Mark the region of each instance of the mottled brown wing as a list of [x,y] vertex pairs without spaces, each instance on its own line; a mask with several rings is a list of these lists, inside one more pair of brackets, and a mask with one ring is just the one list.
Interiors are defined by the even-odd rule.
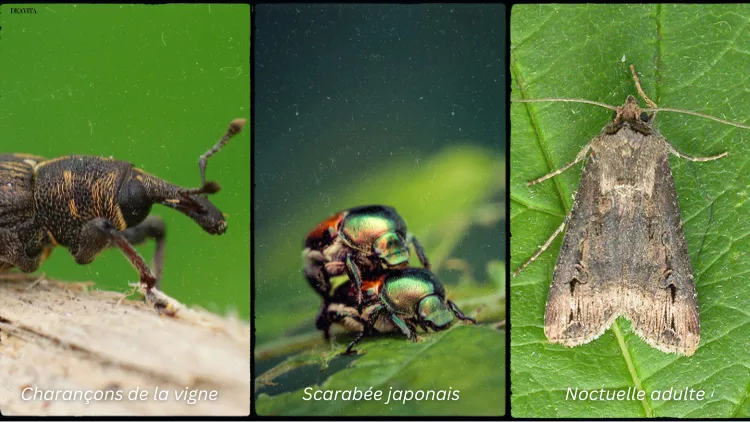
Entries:
[[652,200],[655,207],[651,233],[657,246],[647,258],[658,264],[661,274],[656,274],[645,282],[632,281],[630,300],[624,304],[624,310],[630,318],[636,333],[650,345],[665,352],[692,355],[696,350],[700,341],[700,331],[697,295],[687,247],[682,228],[682,221],[672,174],[666,153],[659,157],[654,179],[654,191],[660,193]]
[[[597,248],[595,237],[600,216],[596,205],[600,196],[599,183],[603,169],[597,155],[589,155],[585,164],[571,211],[567,218],[566,230],[553,275],[553,281],[550,288],[545,315],[545,334],[550,342],[570,347],[590,342],[602,334],[616,316],[615,298],[607,292],[612,283],[608,283],[592,274],[589,268],[593,253],[591,247]],[[592,144],[596,144],[599,140],[594,140]]]
[[551,342],[574,346],[590,342],[602,334],[620,314],[630,318],[636,331],[647,343],[660,350],[690,355],[694,352],[699,340],[697,304],[689,261],[680,225],[681,221],[664,140],[658,134],[646,135],[624,128],[613,135],[600,135],[592,144],[592,154],[587,160],[568,223],[550,291],[545,318],[545,333]]

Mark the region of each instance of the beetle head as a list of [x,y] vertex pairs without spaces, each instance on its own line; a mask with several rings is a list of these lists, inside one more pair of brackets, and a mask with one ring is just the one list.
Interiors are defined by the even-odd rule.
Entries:
[[376,255],[384,261],[390,267],[392,267],[407,262],[409,259],[410,252],[408,247],[401,237],[396,233],[391,231],[382,235],[376,239],[373,245],[373,249]]
[[448,305],[437,295],[429,295],[422,299],[419,303],[417,310],[420,320],[422,320],[435,331],[443,329],[453,322],[455,315]]

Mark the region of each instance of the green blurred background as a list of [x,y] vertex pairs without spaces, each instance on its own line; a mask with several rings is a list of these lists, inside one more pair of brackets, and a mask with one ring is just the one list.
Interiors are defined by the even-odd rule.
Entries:
[[[73,154],[108,156],[128,161],[155,175],[182,186],[197,187],[200,183],[197,158],[220,138],[233,118],[250,118],[250,7],[246,5],[4,5],[0,9],[0,152],[22,152],[51,157]],[[211,236],[182,214],[158,205],[151,213],[163,216],[168,227],[163,289],[178,300],[222,313],[235,312],[242,318],[249,318],[250,272],[250,125],[208,162],[207,179],[219,181],[224,189],[211,199],[228,217],[229,230],[222,236]],[[75,281],[94,280],[100,289],[129,291],[127,283],[137,281],[137,274],[117,248],[106,251],[89,266],[78,266],[66,250],[59,247],[41,268],[50,278]],[[37,14],[11,14],[11,7],[33,7]],[[151,262],[153,242],[136,247]]]
[[[311,384],[332,385],[334,368],[322,373],[318,364],[329,348],[313,325],[321,301],[301,274],[303,237],[318,223],[336,211],[368,203],[393,206],[404,217],[411,232],[423,242],[433,266],[451,298],[470,314],[483,305],[479,318],[491,341],[475,350],[467,340],[455,372],[437,370],[446,360],[419,361],[431,385],[448,387],[457,372],[463,380],[493,378],[466,395],[489,404],[481,409],[466,398],[459,404],[425,404],[363,410],[363,415],[502,413],[499,397],[504,386],[504,361],[501,355],[504,331],[489,327],[504,318],[505,205],[504,200],[505,102],[504,7],[500,5],[260,5],[256,8],[255,71],[256,234],[255,288],[256,374],[261,375],[258,405],[259,414],[357,414],[355,410],[305,404],[294,390]],[[363,340],[362,347],[369,350],[360,365],[379,365],[385,374],[392,370],[393,359],[384,360],[375,348],[400,349],[381,338]],[[337,379],[370,386],[380,382],[340,372]],[[411,351],[400,354],[407,357],[420,347],[394,335],[394,342]],[[309,369],[273,378],[290,368],[304,365]],[[294,358],[294,352],[316,348],[312,356]],[[349,339],[341,336],[336,340],[342,348]],[[403,386],[417,386],[412,377]],[[460,331],[475,340],[481,336]],[[420,266],[414,256],[411,265]],[[277,385],[263,384],[272,379]]]

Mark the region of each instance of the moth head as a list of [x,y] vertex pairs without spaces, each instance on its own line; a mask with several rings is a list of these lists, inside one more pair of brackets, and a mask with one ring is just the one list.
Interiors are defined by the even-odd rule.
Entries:
[[629,121],[630,122],[638,121],[640,118],[641,110],[636,99],[630,94],[623,105],[617,108],[617,116],[615,120],[617,122]]
[[637,101],[634,96],[629,95],[623,105],[617,108],[614,122],[619,125],[625,122],[630,123],[637,128],[643,128],[645,131],[645,127],[651,126],[654,115],[640,108]]

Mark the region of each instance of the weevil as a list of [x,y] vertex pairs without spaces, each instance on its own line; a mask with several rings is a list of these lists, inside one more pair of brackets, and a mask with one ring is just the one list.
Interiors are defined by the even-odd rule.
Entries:
[[359,307],[364,302],[361,290],[363,279],[384,269],[406,268],[410,256],[409,245],[413,246],[421,263],[425,268],[429,268],[429,262],[423,247],[414,235],[408,232],[404,219],[391,207],[379,205],[371,205],[357,207],[338,212],[317,225],[306,237],[304,243],[303,258],[305,262],[304,274],[309,283],[322,297],[330,295],[330,278],[345,274],[354,282],[357,289],[354,290],[356,303]]
[[324,299],[322,308],[316,320],[316,327],[323,332],[326,339],[330,338],[330,327],[334,324],[341,324],[347,329],[357,331],[357,336],[347,347],[345,354],[353,353],[353,347],[365,336],[374,332],[386,333],[402,331],[410,340],[417,341],[416,329],[438,331],[446,329],[457,319],[476,324],[476,320],[464,314],[455,303],[447,299],[444,286],[432,272],[423,268],[387,269],[376,277],[365,280],[362,289],[364,304],[360,312],[355,305],[356,285],[350,280],[338,287],[328,299]]
[[[108,247],[118,247],[139,273],[139,283],[145,290],[147,299],[153,299],[161,281],[165,242],[165,224],[161,218],[149,215],[153,204],[161,204],[185,214],[196,222],[207,233],[219,235],[226,231],[227,224],[221,211],[208,200],[208,195],[217,193],[221,188],[217,182],[205,182],[205,171],[208,158],[217,152],[233,137],[240,132],[245,123],[243,119],[232,120],[223,137],[199,159],[202,187],[191,189],[179,187],[133,166],[130,162],[95,156],[66,156],[50,159],[28,154],[0,154],[0,271],[6,271],[16,267],[23,272],[35,272],[56,246],[66,247],[77,263],[83,265],[93,262],[98,254]],[[152,238],[156,245],[151,269],[133,246]],[[152,300],[158,311],[168,313],[163,302]]]

